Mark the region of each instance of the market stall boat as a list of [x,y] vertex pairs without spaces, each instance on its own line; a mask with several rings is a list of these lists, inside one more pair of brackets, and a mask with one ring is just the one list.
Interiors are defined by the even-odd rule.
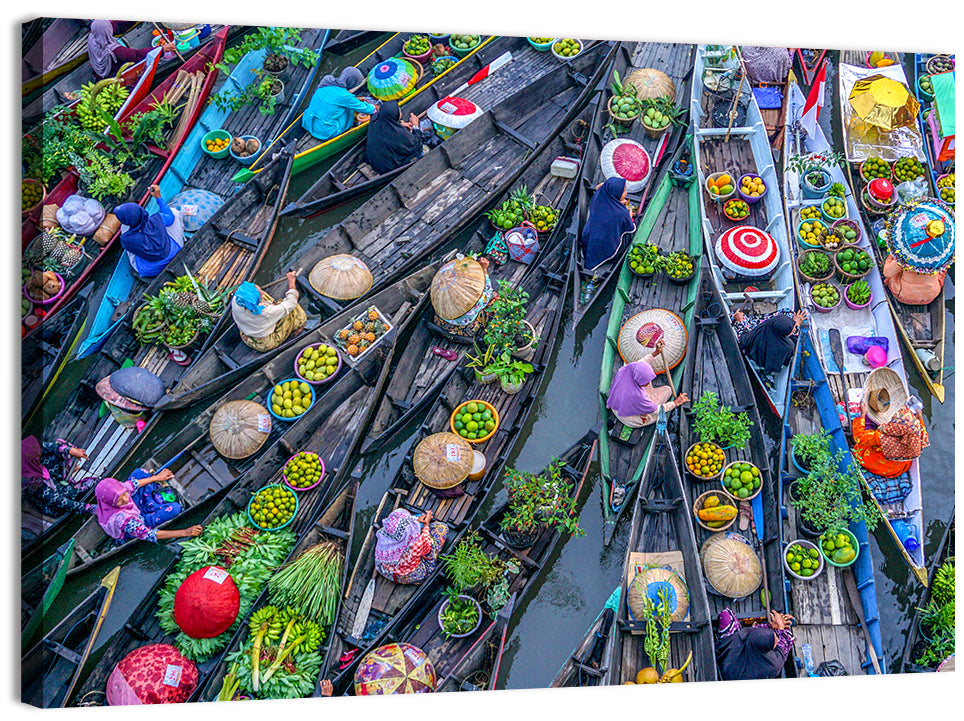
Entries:
[[828,49],[814,48],[795,48],[795,55],[796,62],[800,71],[800,78],[804,86],[809,88],[813,83],[817,73],[826,56]]

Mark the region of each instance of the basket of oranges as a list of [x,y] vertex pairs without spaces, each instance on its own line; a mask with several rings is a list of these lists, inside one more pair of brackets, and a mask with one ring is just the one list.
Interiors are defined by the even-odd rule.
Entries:
[[218,159],[226,157],[229,154],[232,135],[226,131],[218,129],[206,133],[202,138],[201,145],[204,152],[213,157]]
[[722,448],[717,444],[709,442],[691,444],[685,455],[685,464],[690,473],[697,478],[704,481],[712,481],[720,477],[720,473],[725,463],[725,455]]
[[762,477],[759,469],[754,464],[744,461],[733,461],[723,469],[721,481],[723,487],[730,495],[739,500],[749,500],[758,495],[762,487]]
[[721,203],[728,199],[737,191],[731,174],[725,171],[711,174],[706,181],[706,189],[712,199],[716,202]]

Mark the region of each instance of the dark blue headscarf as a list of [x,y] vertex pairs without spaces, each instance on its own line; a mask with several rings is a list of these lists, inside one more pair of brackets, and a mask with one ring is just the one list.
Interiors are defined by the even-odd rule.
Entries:
[[623,234],[634,231],[635,226],[628,210],[620,201],[621,197],[626,185],[626,179],[614,177],[606,180],[602,186],[594,195],[590,203],[588,218],[582,230],[581,243],[584,268],[590,271],[617,254],[621,246]]
[[160,213],[150,214],[136,203],[124,203],[114,209],[114,213],[120,222],[130,228],[120,235],[120,241],[123,248],[144,261],[157,262],[167,259],[172,252],[172,242]]

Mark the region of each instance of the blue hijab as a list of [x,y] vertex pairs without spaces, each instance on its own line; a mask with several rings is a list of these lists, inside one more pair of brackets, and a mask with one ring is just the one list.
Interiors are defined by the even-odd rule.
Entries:
[[151,214],[136,203],[124,203],[114,209],[114,213],[120,222],[130,228],[120,235],[120,241],[123,248],[139,258],[149,262],[158,262],[166,260],[171,253],[172,247],[172,240],[167,230],[163,219],[159,213]]
[[588,217],[582,231],[581,242],[584,269],[591,271],[617,254],[621,246],[623,235],[634,230],[635,226],[627,208],[619,201],[626,186],[626,179],[614,177],[606,180],[602,186],[594,195],[590,203]]
[[260,315],[263,309],[263,305],[260,305],[261,293],[257,286],[250,282],[243,282],[234,293],[234,299],[239,305],[250,312],[255,315]]

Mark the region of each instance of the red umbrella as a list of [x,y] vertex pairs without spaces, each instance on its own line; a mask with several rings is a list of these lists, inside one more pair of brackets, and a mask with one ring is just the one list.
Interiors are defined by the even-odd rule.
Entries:
[[760,277],[770,274],[776,267],[780,259],[780,251],[773,237],[758,228],[743,225],[732,228],[721,235],[715,245],[715,252],[718,259],[726,268],[734,273],[745,276]]

